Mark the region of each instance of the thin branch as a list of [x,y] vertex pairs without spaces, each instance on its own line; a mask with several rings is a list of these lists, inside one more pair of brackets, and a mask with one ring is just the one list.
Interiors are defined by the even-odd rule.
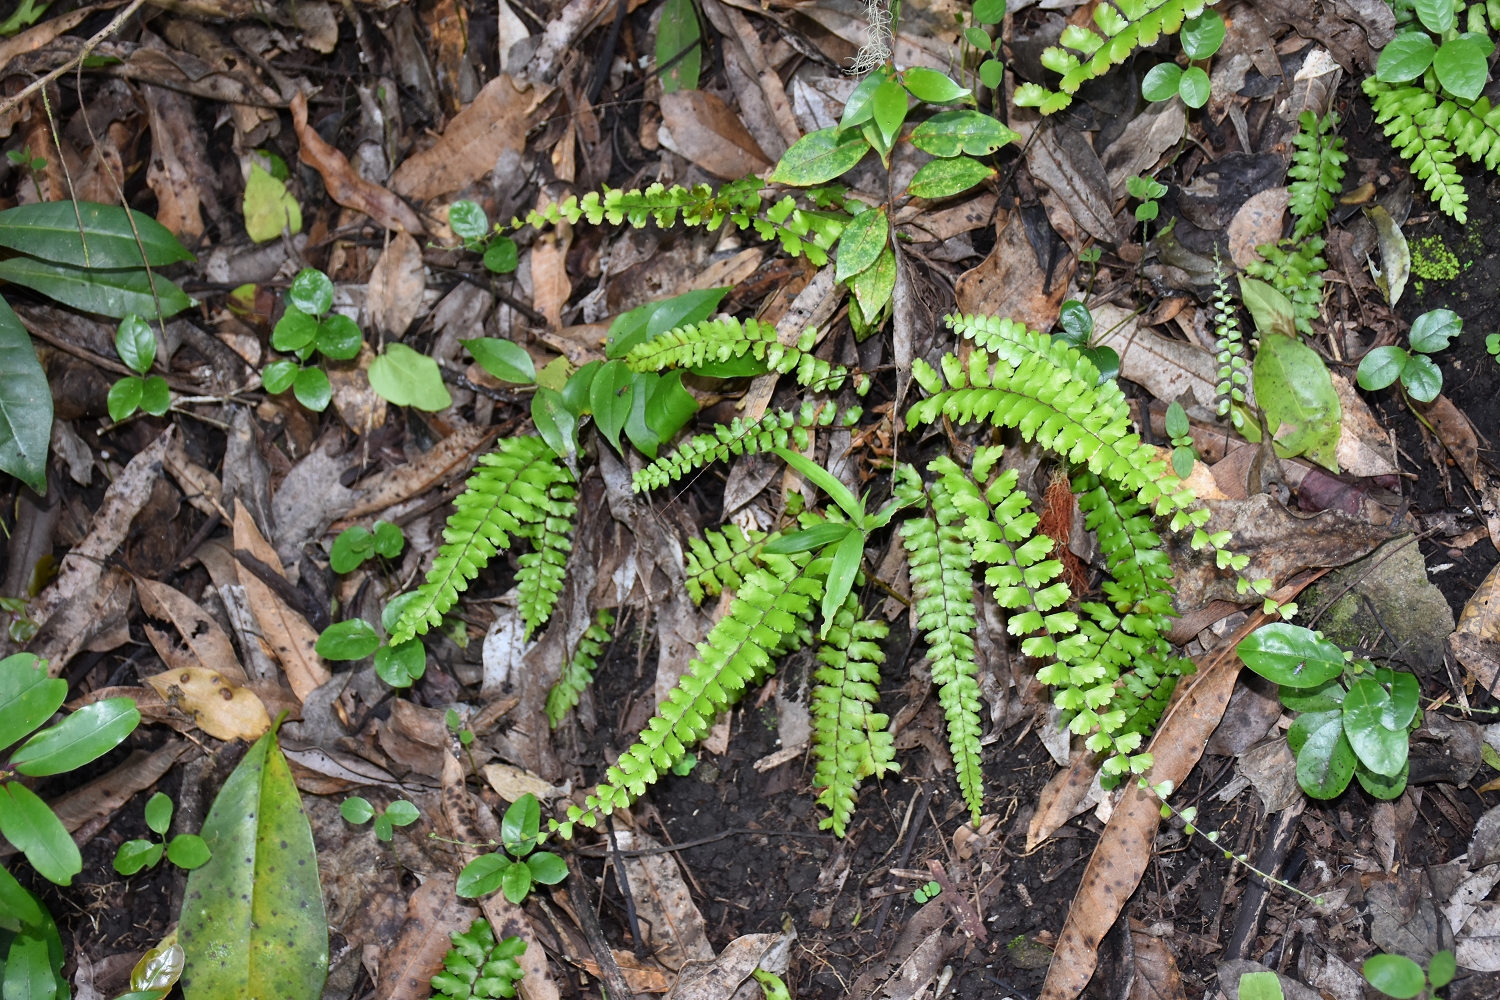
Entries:
[[13,96],[0,103],[0,116],[14,108],[32,94],[44,87],[87,59],[98,45],[115,32],[142,6],[145,0],[131,0],[130,4],[124,9],[102,30],[86,42],[76,55],[60,66],[35,81]]

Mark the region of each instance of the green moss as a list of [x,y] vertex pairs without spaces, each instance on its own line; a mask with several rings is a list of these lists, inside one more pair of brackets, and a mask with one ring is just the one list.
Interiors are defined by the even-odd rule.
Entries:
[[1434,234],[1419,238],[1411,243],[1412,272],[1423,279],[1445,281],[1454,279],[1458,276],[1460,269],[1458,257],[1448,248],[1440,235]]

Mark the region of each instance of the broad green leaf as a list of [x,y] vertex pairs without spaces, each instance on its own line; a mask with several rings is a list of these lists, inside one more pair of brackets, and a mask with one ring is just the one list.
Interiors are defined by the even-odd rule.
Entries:
[[272,331],[271,346],[276,351],[287,353],[300,350],[314,343],[319,334],[319,323],[315,316],[304,311],[292,304],[288,304]]
[[552,390],[559,393],[564,389],[574,370],[566,357],[560,355],[545,365],[537,371],[536,384],[540,387]]
[[856,527],[863,527],[864,512],[863,506],[850,490],[831,473],[802,454],[783,448],[774,448],[774,453],[828,495],[851,519]]
[[414,804],[405,800],[395,800],[386,808],[385,813],[394,825],[404,827],[420,819],[420,812]]
[[[756,358],[748,352],[742,356],[721,362],[713,362],[687,369],[690,374],[706,377],[724,379],[750,377],[765,374],[770,369],[764,360]],[[854,280],[855,285],[865,275],[859,275]]]
[[355,321],[349,317],[339,313],[335,313],[328,316],[318,325],[315,343],[317,350],[325,357],[336,360],[350,360],[358,356],[363,345],[362,333]]
[[554,885],[563,881],[568,873],[566,864],[561,857],[550,852],[538,851],[527,857],[526,862],[534,881],[546,885]]
[[1278,687],[1279,700],[1283,706],[1294,712],[1317,712],[1341,710],[1343,698],[1345,693],[1339,678],[1335,677],[1315,687],[1297,688],[1282,686]]
[[170,796],[159,792],[154,794],[148,801],[145,810],[145,818],[148,828],[159,835],[165,835],[169,828],[174,808],[174,804]]
[[1178,95],[1188,107],[1196,109],[1204,106],[1209,100],[1211,89],[1211,81],[1206,71],[1199,66],[1191,66],[1181,74],[1178,84]]
[[1005,0],[975,0],[972,10],[974,20],[981,24],[999,24],[1003,19],[1006,8]]
[[512,864],[501,873],[501,887],[504,897],[510,902],[518,905],[523,902],[530,891],[533,881],[532,875],[529,865],[523,862],[518,862]]
[[1430,402],[1437,398],[1442,389],[1442,371],[1427,355],[1415,354],[1408,358],[1401,372],[1401,380],[1408,393],[1414,398],[1422,402]]
[[908,187],[910,196],[931,199],[945,198],[965,191],[997,174],[994,169],[969,157],[961,156],[953,159],[937,159],[924,164],[914,175]]
[[860,126],[872,119],[874,111],[872,101],[874,93],[889,77],[889,71],[884,67],[880,67],[867,75],[855,88],[846,102],[838,128],[840,132]]
[[265,390],[273,394],[279,394],[292,387],[301,368],[295,361],[284,360],[270,363],[262,370],[262,379]]
[[48,677],[44,662],[31,653],[21,652],[0,660],[0,750],[20,740],[50,718],[66,700],[68,685],[64,679]]
[[19,773],[31,776],[44,776],[63,773],[85,765],[111,750],[126,738],[140,722],[140,714],[133,699],[128,697],[106,699],[84,707],[69,715],[60,723],[36,733],[11,755],[11,763]]
[[855,166],[870,149],[870,143],[860,134],[848,134],[840,138],[835,127],[808,133],[791,146],[781,157],[769,179],[773,183],[780,183],[804,187],[828,182],[840,176]]
[[160,416],[164,414],[170,409],[171,401],[170,389],[165,379],[158,375],[152,375],[142,380],[142,391],[139,405],[141,410],[154,416]]
[[1480,95],[1489,79],[1489,68],[1485,53],[1477,41],[1465,38],[1457,38],[1445,42],[1438,50],[1433,59],[1433,67],[1442,86],[1450,95],[1466,100],[1474,100]]
[[290,305],[311,317],[321,316],[332,308],[335,291],[331,279],[324,273],[314,268],[303,268],[296,275],[286,294],[286,298]]
[[368,373],[370,383],[375,392],[390,403],[401,406],[409,406],[428,412],[440,411],[452,405],[452,397],[443,382],[441,372],[434,360],[400,343],[388,343],[385,352],[372,361]]
[[[0,470],[18,477],[40,495],[46,495],[46,462],[53,417],[53,401],[47,380],[29,336],[10,306],[0,299]],[[5,733],[0,729],[0,741]]]
[[[107,268],[140,268],[143,264],[157,267],[195,259],[164,226],[145,214],[132,210],[129,219],[121,206],[89,202],[77,202],[77,212],[72,201],[34,203],[0,211],[0,245],[47,260],[82,267]],[[79,225],[80,216],[83,224],[81,239]]]
[[59,979],[54,973],[49,957],[47,944],[44,939],[28,931],[18,936],[11,942],[3,967],[3,996],[8,1000],[13,997],[19,1000],[53,1000],[59,993]]
[[1301,714],[1294,719],[1287,732],[1288,745],[1294,754],[1299,753],[1312,733],[1326,725],[1332,720],[1338,720],[1342,726],[1342,709],[1327,711],[1310,711]]
[[340,813],[345,820],[354,824],[359,825],[370,821],[376,813],[370,802],[362,797],[352,796],[343,801],[340,806]]
[[375,816],[373,827],[374,832],[377,839],[382,842],[387,842],[392,841],[394,826],[389,816],[384,813]]
[[374,528],[373,543],[375,553],[385,558],[392,559],[399,555],[405,544],[404,534],[398,525],[384,521],[377,521]]
[[[32,893],[23,888],[4,868],[0,866],[0,929],[41,938],[46,944],[47,958],[54,974],[59,991],[67,991],[67,982],[58,975],[65,960],[61,939],[51,915]],[[0,967],[4,964],[3,956],[0,956]],[[4,973],[0,972],[0,982]]]
[[672,371],[661,377],[646,405],[645,420],[652,432],[662,441],[670,440],[698,411],[698,401],[682,385],[683,371]]
[[792,554],[821,549],[827,546],[841,541],[851,530],[857,530],[848,525],[835,522],[826,522],[806,529],[782,535],[768,542],[763,546],[762,551],[767,554]]
[[[1379,954],[1367,959],[1362,968],[1363,977],[1379,991],[1396,1000],[1411,1000],[1421,994],[1426,985],[1426,975],[1419,964],[1404,956],[1392,954]],[[1450,19],[1451,21],[1451,5],[1449,5]]]
[[[1355,771],[1356,757],[1345,735],[1340,713],[1325,713],[1334,717],[1307,732],[1306,740],[1297,752],[1296,776],[1300,787],[1311,797],[1321,799],[1335,798],[1346,789]],[[1298,718],[1299,722],[1315,712]]]
[[691,50],[682,55],[659,75],[663,93],[698,89],[703,47],[697,44],[702,36],[693,0],[669,0],[663,7],[657,35],[655,53],[657,66],[664,66],[691,46]]
[[519,252],[517,244],[508,237],[501,236],[495,239],[486,249],[482,259],[485,267],[491,272],[504,274],[513,272],[518,268]]
[[1423,353],[1432,353],[1447,348],[1451,339],[1460,335],[1463,324],[1462,318],[1449,309],[1436,309],[1424,313],[1414,320],[1409,335],[1409,339],[1412,350]]
[[139,408],[144,390],[144,380],[134,376],[126,376],[114,383],[108,393],[106,398],[107,408],[112,420],[118,423],[128,418]]
[[1340,676],[1346,663],[1341,648],[1309,629],[1283,622],[1276,622],[1262,626],[1241,641],[1235,649],[1239,657],[1254,672],[1281,686],[1300,689],[1316,688]]
[[618,438],[630,413],[632,399],[630,390],[632,374],[623,360],[607,361],[593,379],[590,392],[590,404],[595,423],[599,431],[618,453],[624,454]]
[[1361,360],[1356,373],[1357,382],[1360,387],[1370,391],[1382,389],[1394,383],[1401,374],[1409,357],[1408,353],[1401,348],[1392,345],[1375,348],[1366,353]]
[[201,829],[212,858],[189,874],[178,934],[186,956],[181,984],[185,1000],[247,1000],[274,997],[278,1000],[320,1000],[328,966],[328,930],[318,875],[317,857],[308,818],[273,729],[257,741],[221,789]]
[[660,380],[660,376],[649,372],[632,373],[629,395],[630,407],[625,424],[625,433],[633,445],[648,457],[654,459],[661,441],[646,421],[646,407]]
[[465,898],[475,898],[485,896],[499,889],[504,872],[514,864],[499,852],[482,855],[468,863],[461,871],[457,879],[454,892],[457,896]]
[[1351,685],[1344,699],[1344,730],[1357,756],[1372,772],[1390,777],[1397,775],[1407,763],[1408,737],[1404,727],[1398,730],[1386,727],[1381,720],[1395,713],[1390,696],[1375,679],[1366,677]]
[[910,136],[912,145],[935,156],[950,157],[965,153],[976,156],[992,153],[1017,139],[1019,135],[991,116],[974,110],[957,110],[937,113],[915,127]]
[[1455,26],[1456,14],[1451,0],[1414,0],[1413,6],[1423,26],[1433,33],[1441,35]]
[[259,166],[252,164],[246,184],[242,206],[247,235],[257,244],[280,238],[284,230],[293,235],[300,233],[303,221],[299,204],[287,190],[283,182],[276,179]]
[[1222,17],[1214,10],[1210,9],[1197,16],[1184,22],[1179,33],[1183,49],[1192,61],[1208,59],[1218,51],[1224,40],[1226,32],[1226,27]]
[[326,659],[338,661],[362,659],[373,654],[380,645],[380,638],[371,625],[359,617],[330,625],[320,636],[315,646],[315,651]]
[[528,792],[521,795],[508,807],[502,819],[501,830],[501,840],[507,851],[518,857],[524,856],[537,847],[540,825],[540,804],[535,795]]
[[1284,993],[1277,974],[1269,971],[1241,974],[1238,984],[1239,1000],[1285,1000]]
[[564,403],[561,394],[554,390],[538,387],[532,399],[531,414],[538,433],[547,444],[560,457],[567,457],[577,453],[577,419]]
[[1407,82],[1421,76],[1433,62],[1437,49],[1429,35],[1419,31],[1410,31],[1399,34],[1381,50],[1377,61],[1376,76],[1379,81],[1390,83]]
[[866,269],[851,279],[848,286],[856,298],[858,307],[864,317],[874,319],[892,298],[896,277],[896,262],[894,252],[890,246],[886,246],[873,266]]
[[834,553],[826,583],[822,606],[823,623],[821,634],[825,638],[833,624],[838,609],[843,605],[856,579],[863,556],[865,537],[861,530],[850,530],[839,543]]
[[696,290],[666,299],[647,303],[615,318],[612,322],[607,336],[606,357],[610,359],[623,358],[637,345],[677,327],[702,321],[711,315],[730,289],[726,287]]
[[[170,317],[195,304],[177,285],[159,274],[141,269],[86,269],[24,257],[0,261],[0,278],[32,289],[68,306],[118,319],[133,313],[147,319],[158,319],[156,300],[160,299],[162,315]],[[154,281],[156,297],[151,294]]]
[[365,527],[355,526],[342,531],[336,538],[330,550],[330,566],[336,573],[343,574],[350,573],[375,553],[374,536]]
[[883,82],[872,97],[873,121],[887,147],[894,145],[906,116],[909,104],[908,93],[894,77]]
[[1456,962],[1454,952],[1444,949],[1433,955],[1428,966],[1428,978],[1434,989],[1441,989],[1449,984],[1453,979],[1456,973]]
[[904,73],[902,81],[910,94],[920,100],[933,104],[945,104],[954,103],[972,96],[972,91],[959,85],[945,74],[933,69],[922,67],[912,67]]
[[298,402],[309,410],[316,412],[321,412],[326,409],[332,398],[331,384],[322,369],[317,367],[308,367],[298,371],[293,383],[293,392]]
[[1389,712],[1381,720],[1383,726],[1395,730],[1404,730],[1409,726],[1415,716],[1419,704],[1420,694],[1419,682],[1413,674],[1402,671],[1392,671],[1385,668],[1377,668],[1375,677],[1380,683],[1389,685],[1391,700]]
[[1275,334],[1263,337],[1253,365],[1253,376],[1257,399],[1269,421],[1278,451],[1284,457],[1304,455],[1335,472],[1339,469],[1335,452],[1340,437],[1342,410],[1327,368],[1318,354],[1295,338]]
[[139,374],[144,375],[148,372],[155,358],[157,344],[155,336],[148,324],[137,315],[131,314],[123,318],[118,326],[115,338],[115,344],[118,355],[125,364]]
[[419,639],[413,639],[391,646],[384,646],[377,650],[374,657],[374,667],[379,678],[390,686],[399,689],[409,687],[425,673],[425,648]]
[[448,223],[454,234],[467,243],[484,238],[489,232],[489,222],[483,207],[470,200],[457,200],[449,206]]
[[991,58],[982,62],[979,67],[979,76],[983,85],[993,90],[998,89],[1003,79],[1004,69],[1004,64],[999,60]]
[[576,417],[592,413],[590,398],[593,380],[605,362],[597,359],[585,364],[571,375],[561,391],[565,405]]
[[1081,348],[1087,346],[1094,333],[1094,323],[1092,314],[1083,303],[1077,300],[1070,299],[1062,303],[1059,315],[1059,323],[1063,329],[1063,333],[1054,335],[1058,338],[1073,346]]
[[70,834],[50,808],[32,790],[17,782],[0,785],[0,833],[14,846],[23,853],[39,874],[57,884],[70,886],[72,876],[82,871],[82,862],[80,853]]
[[1408,783],[1410,760],[1396,776],[1379,775],[1368,769],[1362,762],[1357,762],[1355,776],[1358,782],[1372,797],[1387,801],[1397,799],[1404,791]]
[[530,384],[535,382],[536,371],[533,359],[523,348],[511,341],[497,338],[483,337],[460,341],[485,371],[501,381],[517,384]]
[[182,947],[174,941],[170,944],[159,945],[146,951],[130,972],[130,986],[134,991],[169,991],[180,980],[185,956]]
[[837,254],[836,281],[843,283],[875,264],[882,251],[888,244],[890,228],[884,209],[869,209],[853,217],[846,226],[838,243]]
[[1168,100],[1177,95],[1182,75],[1181,68],[1172,62],[1162,62],[1152,67],[1143,78],[1141,86],[1142,96],[1149,101],[1157,102]]
[[167,846],[167,858],[172,864],[187,870],[193,870],[207,863],[211,858],[211,851],[201,836],[190,834],[182,834],[173,838]]
[[124,842],[119,846],[112,864],[115,871],[126,876],[131,876],[144,869],[154,866],[160,859],[164,851],[164,846],[160,843],[147,840],[136,839]]

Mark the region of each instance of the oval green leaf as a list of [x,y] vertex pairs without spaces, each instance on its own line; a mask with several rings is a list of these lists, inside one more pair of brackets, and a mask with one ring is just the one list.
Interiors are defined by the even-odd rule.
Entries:
[[1430,36],[1423,32],[1413,31],[1399,34],[1381,50],[1377,61],[1376,76],[1379,81],[1390,83],[1407,82],[1421,76],[1433,62],[1437,49]]
[[858,309],[866,320],[872,322],[892,297],[896,278],[896,264],[894,252],[888,245],[882,251],[875,264],[852,278],[848,286],[854,295]]
[[1295,688],[1283,686],[1278,687],[1279,700],[1283,706],[1294,712],[1310,712],[1341,711],[1343,698],[1345,693],[1339,678],[1333,678],[1318,686],[1307,688]]
[[293,392],[299,403],[313,412],[322,412],[330,404],[332,394],[331,385],[325,373],[319,367],[309,367],[299,370],[293,382]]
[[141,410],[154,416],[164,415],[170,408],[171,402],[171,391],[166,381],[162,376],[153,375],[142,380],[142,392],[139,404]]
[[173,864],[188,871],[199,868],[211,859],[211,851],[201,836],[189,834],[180,834],[167,845],[167,858]]
[[0,750],[24,737],[50,718],[65,701],[68,687],[66,680],[48,677],[44,661],[39,660],[34,654],[22,652],[0,659]]
[[163,844],[147,840],[136,839],[127,841],[120,845],[113,861],[113,869],[120,874],[130,876],[146,868],[154,866],[161,859],[164,849]]
[[460,341],[484,370],[499,380],[515,384],[530,384],[535,382],[536,371],[533,359],[523,348],[511,341],[497,338],[483,337]]
[[106,699],[84,707],[73,713],[57,725],[38,732],[12,754],[11,761],[17,771],[28,776],[43,776],[64,773],[87,764],[115,747],[129,735],[140,722],[140,714],[132,697]]
[[1405,956],[1393,954],[1381,954],[1370,957],[1363,965],[1362,972],[1368,982],[1383,993],[1398,1000],[1411,1000],[1421,994],[1426,985],[1426,975],[1418,964]]
[[1081,348],[1086,346],[1093,335],[1094,325],[1092,314],[1081,301],[1070,299],[1062,303],[1059,315],[1059,323],[1063,329],[1062,333],[1054,336],[1073,346]]
[[373,545],[375,553],[385,558],[391,559],[399,555],[405,544],[404,534],[398,525],[384,521],[376,521],[373,537]]
[[781,158],[769,179],[773,183],[806,186],[824,183],[840,176],[855,166],[870,149],[870,145],[861,135],[852,133],[840,138],[835,127],[808,133],[791,146]]
[[106,399],[107,407],[111,419],[118,423],[126,419],[139,408],[144,390],[144,380],[134,376],[127,376],[117,381],[110,389]]
[[1005,0],[978,0],[973,4],[972,13],[975,21],[980,24],[997,24],[1002,21],[1006,10]]
[[429,412],[437,412],[452,405],[452,397],[443,382],[441,372],[434,360],[400,343],[388,343],[385,353],[372,360],[367,376],[374,391],[388,402]]
[[883,208],[866,210],[855,216],[846,226],[838,243],[836,275],[836,281],[843,283],[875,264],[888,241],[890,227]]
[[145,819],[148,827],[154,832],[161,835],[165,835],[169,828],[174,808],[173,800],[168,795],[158,792],[149,799],[145,808]]
[[538,851],[526,858],[526,864],[529,869],[533,880],[544,885],[554,885],[563,881],[568,875],[567,866],[561,857],[546,851]]
[[1433,955],[1428,965],[1428,978],[1434,989],[1440,989],[1448,985],[1453,979],[1456,973],[1456,961],[1454,952],[1444,949]]
[[1404,791],[1408,783],[1410,762],[1398,774],[1394,776],[1378,775],[1371,771],[1361,762],[1357,763],[1355,776],[1359,784],[1374,798],[1387,801],[1397,799]]
[[1408,758],[1408,737],[1404,727],[1398,730],[1385,727],[1382,721],[1395,713],[1389,693],[1375,679],[1366,677],[1351,685],[1344,699],[1344,729],[1349,742],[1360,761],[1374,773],[1390,777],[1400,773]]
[[368,800],[358,796],[351,796],[343,801],[340,806],[340,814],[346,821],[358,825],[368,822],[375,814],[374,808]]
[[384,646],[377,650],[374,657],[374,666],[380,679],[393,688],[402,689],[409,687],[425,674],[425,648],[419,639],[413,639],[390,646]]
[[519,862],[512,864],[501,873],[501,886],[504,897],[510,902],[518,905],[523,902],[530,891],[533,880],[529,864]]
[[302,312],[310,316],[320,316],[332,308],[334,296],[334,287],[329,277],[319,270],[312,268],[303,268],[295,277],[286,295],[288,302]]
[[404,827],[420,819],[420,812],[414,804],[405,800],[395,800],[386,808],[385,813],[396,827]]
[[518,268],[519,252],[517,244],[508,237],[501,236],[488,246],[482,258],[485,266],[490,272],[503,274],[513,272]]
[[912,67],[903,74],[903,82],[908,92],[917,99],[933,104],[946,104],[956,102],[972,96],[970,90],[959,85],[945,74],[936,70],[924,67]]
[[1205,70],[1197,66],[1192,66],[1182,72],[1178,85],[1178,94],[1187,106],[1195,109],[1203,107],[1209,100],[1211,88],[1210,78]]
[[1360,387],[1372,391],[1382,389],[1392,384],[1401,375],[1408,358],[1408,353],[1400,348],[1392,345],[1375,348],[1367,352],[1361,360],[1357,370],[1357,382]]
[[1172,62],[1163,62],[1153,66],[1142,80],[1141,89],[1142,96],[1149,101],[1157,102],[1168,100],[1177,95],[1182,74],[1182,69]]
[[1257,398],[1275,435],[1278,453],[1285,457],[1304,455],[1333,471],[1338,471],[1336,450],[1340,435],[1342,408],[1327,368],[1319,355],[1294,337],[1272,335],[1264,337],[1253,364],[1253,377]]
[[476,898],[488,895],[500,887],[503,875],[514,864],[498,852],[482,855],[468,863],[461,871],[457,879],[454,892],[457,896],[465,898]]
[[1432,402],[1441,393],[1443,379],[1441,370],[1433,360],[1423,354],[1413,354],[1407,360],[1401,372],[1401,380],[1408,393],[1414,398],[1422,402]]
[[873,107],[871,100],[875,92],[889,77],[887,68],[881,67],[867,75],[855,88],[846,102],[838,128],[840,132],[857,127],[871,120],[873,116]]
[[345,574],[353,571],[374,554],[374,538],[367,528],[355,526],[342,531],[336,538],[330,550],[330,566],[336,573]]
[[449,206],[448,223],[455,235],[466,242],[482,239],[489,233],[489,222],[483,207],[470,200],[457,200]]
[[780,536],[766,543],[762,548],[763,553],[785,555],[817,550],[841,541],[853,529],[848,525],[835,522],[826,522],[803,530]]
[[272,330],[271,345],[273,349],[282,352],[291,352],[300,350],[314,343],[319,333],[319,324],[316,318],[293,305],[288,305]]
[[909,107],[908,93],[894,77],[883,82],[872,97],[873,120],[887,148],[893,145],[900,131]]
[[363,341],[361,331],[353,319],[340,313],[333,313],[318,324],[315,344],[318,351],[327,358],[338,360],[350,360],[358,356],[363,345]]
[[296,362],[287,360],[269,363],[262,371],[262,381],[266,390],[273,394],[279,394],[292,387],[301,368]]
[[[147,319],[158,319],[157,298],[161,304],[161,315],[169,317],[197,304],[176,285],[159,274],[141,269],[88,269],[26,257],[16,257],[0,262],[0,278],[30,288],[59,302],[77,309],[118,319],[133,313]],[[151,295],[154,281],[156,296]]]
[[115,337],[115,346],[120,359],[129,367],[136,372],[143,375],[149,370],[155,358],[157,344],[155,336],[150,327],[137,315],[131,314],[122,319],[117,329]]
[[1447,348],[1451,339],[1460,335],[1463,324],[1463,319],[1450,309],[1435,309],[1424,313],[1414,320],[1409,335],[1409,341],[1413,351],[1424,353],[1432,353]]
[[561,394],[555,390],[539,387],[532,399],[531,414],[538,433],[547,444],[559,457],[566,457],[577,453],[577,419],[564,403]]
[[660,378],[646,405],[645,418],[648,427],[662,441],[667,441],[681,429],[698,411],[698,403],[695,397],[685,389],[682,382],[684,372],[673,371]]
[[910,196],[931,199],[945,198],[965,191],[997,174],[994,169],[969,157],[962,156],[955,158],[934,160],[920,167],[907,187]]
[[1355,771],[1356,757],[1345,734],[1341,716],[1337,713],[1326,713],[1330,718],[1308,733],[1305,741],[1297,753],[1296,775],[1300,787],[1311,797],[1321,799],[1332,799],[1343,793]]
[[361,659],[374,653],[380,647],[380,639],[372,625],[359,617],[330,625],[320,636],[315,646],[315,651],[326,659],[340,661]]
[[1215,11],[1210,9],[1197,16],[1184,22],[1179,35],[1184,50],[1191,60],[1201,60],[1210,58],[1218,51],[1224,40],[1226,33],[1226,27],[1222,17]]
[[914,127],[910,138],[914,146],[935,156],[950,157],[965,153],[976,156],[992,153],[1017,139],[1019,135],[991,116],[975,110],[955,110],[936,114]]
[[53,419],[53,401],[46,377],[28,334],[9,305],[0,299],[0,470],[15,475],[40,495],[46,495],[46,462]]
[[1413,6],[1423,26],[1435,34],[1442,35],[1455,26],[1456,16],[1453,3],[1449,0],[1414,0]]
[[0,834],[25,855],[37,872],[49,880],[61,885],[71,885],[71,877],[82,870],[81,855],[70,834],[50,808],[30,789],[19,783],[0,784]]
[[597,372],[590,387],[590,405],[595,423],[599,431],[618,453],[624,454],[618,439],[631,410],[631,395],[630,390],[632,374],[624,361],[614,360],[605,363]]
[[1452,96],[1466,100],[1474,100],[1480,95],[1489,78],[1488,62],[1479,43],[1471,39],[1458,38],[1446,42],[1438,49],[1433,59],[1433,67],[1442,86]]
[[540,826],[540,803],[533,793],[527,792],[518,797],[507,809],[502,819],[501,830],[501,840],[507,851],[518,857],[524,856],[532,851],[537,845]]
[[0,212],[0,245],[47,260],[79,267],[118,268],[161,267],[175,262],[195,259],[165,227],[149,216],[133,210],[128,218],[121,206],[89,202],[72,201],[37,202]]
[[1239,643],[1235,651],[1251,670],[1277,684],[1298,689],[1315,688],[1339,676],[1344,669],[1345,661],[1342,650],[1335,644],[1319,637],[1311,630],[1281,621],[1262,626]]

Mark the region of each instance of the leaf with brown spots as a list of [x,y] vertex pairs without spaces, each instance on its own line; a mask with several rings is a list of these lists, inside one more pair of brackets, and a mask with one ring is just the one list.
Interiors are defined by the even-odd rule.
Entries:
[[[212,617],[186,595],[168,585],[139,577],[136,582],[143,609],[148,616],[173,623],[180,634],[182,641],[200,666],[220,673],[231,683],[243,686],[248,682],[227,635]],[[158,645],[155,636],[151,636],[154,646]],[[163,660],[171,663],[163,653]]]
[[444,957],[451,946],[450,934],[465,932],[479,915],[478,909],[468,905],[454,894],[454,875],[439,872],[433,874],[413,893],[408,902],[406,919],[394,947],[382,958],[376,1000],[425,1000],[431,993],[429,978],[442,970]]
[[[314,649],[319,636],[305,618],[290,607],[268,586],[251,572],[240,573],[240,579],[263,634],[286,674],[292,690],[300,701],[330,679],[331,675]],[[260,533],[245,504],[236,504],[234,527],[234,548],[245,550],[280,574],[283,569],[275,550]]]
[[256,693],[247,687],[237,686],[218,673],[201,667],[180,667],[146,678],[147,682],[167,704],[190,716],[204,733],[222,740],[240,739],[249,740],[258,738],[270,728],[271,722],[264,704]]

